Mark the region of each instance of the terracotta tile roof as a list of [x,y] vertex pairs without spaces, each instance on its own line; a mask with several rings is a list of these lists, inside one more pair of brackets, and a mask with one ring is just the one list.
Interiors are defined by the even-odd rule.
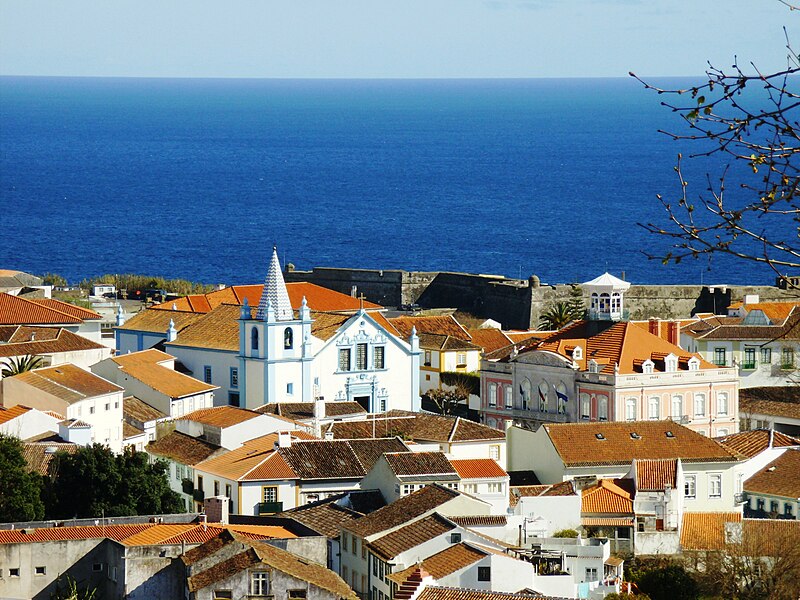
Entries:
[[[177,305],[179,309],[192,309],[198,312],[208,312],[223,304],[243,305],[245,298],[252,307],[257,307],[263,291],[263,285],[236,285],[202,295],[192,295],[188,301],[182,299],[170,301],[150,307],[154,310],[171,311],[173,303]],[[361,306],[361,301],[348,295],[313,284],[304,282],[291,282],[286,284],[290,302],[294,310],[299,310],[303,297],[305,297],[310,310],[327,312],[348,311],[353,312],[358,310]],[[362,304],[365,309],[381,309],[380,305],[366,301]]]
[[141,423],[162,419],[169,416],[148,404],[135,396],[128,396],[123,398],[123,413],[125,418],[130,418]]
[[406,439],[421,441],[450,442],[481,440],[505,440],[505,433],[493,428],[458,417],[449,417],[430,414],[399,411],[392,411],[383,415],[371,416],[365,421],[343,421],[332,423],[328,428],[337,439],[352,439],[376,436],[393,437],[398,435]]
[[29,301],[34,302],[38,304],[82,320],[94,320],[103,319],[100,314],[93,310],[51,298],[30,298]]
[[606,513],[618,515],[623,514],[633,514],[633,494],[630,488],[632,483],[630,480],[622,480],[600,479],[596,485],[581,491],[581,513],[598,514]]
[[339,330],[352,316],[346,315],[326,313],[318,313],[312,313],[312,334],[319,339],[326,341],[334,337]]
[[500,478],[508,477],[508,473],[497,464],[494,460],[486,458],[487,459],[451,459],[450,462],[453,466],[461,479]]
[[171,432],[146,445],[146,451],[151,454],[172,460],[187,466],[194,466],[222,451],[222,448],[199,439],[176,431]]
[[432,586],[427,586],[423,590],[414,600],[504,600],[525,599],[548,600],[559,600],[554,597],[521,593],[512,593],[485,591],[463,588],[456,588]]
[[484,328],[480,329],[472,329],[468,330],[473,342],[482,348],[484,352],[491,352],[507,346],[513,343],[513,340],[501,330],[493,328]]
[[166,310],[154,310],[151,308],[139,312],[116,329],[122,330],[139,331],[163,334],[166,338],[166,332],[169,326],[170,321],[173,321],[174,325],[180,336],[184,329],[201,318],[202,314],[197,313]]
[[451,315],[436,315],[434,316],[403,316],[388,319],[399,333],[403,339],[407,339],[411,334],[411,330],[415,327],[418,335],[423,334],[432,334],[442,336],[448,336],[468,342],[471,341],[471,336],[463,326]]
[[260,416],[260,414],[251,410],[225,405],[211,408],[199,409],[184,415],[181,419],[224,428],[244,422]]
[[260,564],[261,562],[260,558],[253,548],[248,549],[212,566],[211,567],[192,576],[187,579],[187,586],[190,593],[196,592],[220,581],[227,579],[240,572]]
[[83,323],[83,319],[67,312],[51,306],[2,292],[0,292],[0,325],[54,325],[77,324]]
[[628,517],[581,517],[581,525],[585,527],[595,527],[610,526],[629,527],[634,525],[634,516]]
[[242,477],[242,480],[264,480],[287,479],[296,479],[297,475],[286,462],[281,455],[274,452],[271,456],[267,457],[264,461]]
[[283,527],[279,526],[253,525],[229,525],[221,526],[217,524],[210,524],[206,526],[195,525],[170,537],[165,538],[157,543],[164,544],[179,544],[183,542],[193,544],[202,544],[217,537],[224,532],[233,532],[241,538],[257,540],[281,538],[281,539],[298,537]]
[[29,469],[43,475],[50,475],[49,468],[56,452],[65,452],[69,454],[73,454],[77,452],[79,448],[76,444],[70,443],[24,443],[23,455]]
[[346,527],[363,516],[363,514],[336,504],[335,499],[328,498],[320,501],[295,508],[276,515],[293,519],[329,538],[339,538],[341,527]]
[[447,517],[452,521],[458,525],[464,527],[489,526],[505,526],[507,523],[507,515],[476,515],[474,516],[461,516]]
[[434,475],[439,479],[443,478],[457,480],[458,475],[454,467],[442,452],[409,452],[389,453],[383,455],[393,473],[401,478],[430,475]]
[[767,341],[779,339],[789,339],[793,340],[800,339],[800,333],[797,326],[800,321],[800,311],[795,310],[785,321],[772,325],[747,325],[740,319],[725,320],[721,325],[711,326],[705,329],[701,326],[693,326],[690,332],[693,338],[708,340],[744,340]]
[[385,560],[390,560],[402,553],[456,528],[452,522],[435,513],[378,538],[369,543],[369,548]]
[[437,485],[428,485],[423,488],[400,498],[388,505],[358,520],[345,528],[364,538],[391,529],[434,510],[443,504],[459,496],[459,492]]
[[198,525],[193,523],[182,523],[180,524],[163,524],[147,528],[124,539],[122,543],[127,546],[133,546],[152,545],[161,543],[165,540],[173,537],[178,536],[198,527]]
[[762,414],[772,416],[800,419],[800,390],[795,386],[771,386],[773,387],[749,388],[740,389],[739,410],[740,414]]
[[438,335],[434,334],[422,333],[418,335],[420,348],[441,351],[452,351],[463,350],[467,351],[472,350],[479,351],[483,349],[479,346],[469,341],[452,336]]
[[386,506],[387,504],[383,496],[379,490],[355,490],[347,493],[346,506],[354,510],[363,514],[369,514],[377,510]]
[[[296,421],[300,421],[313,419],[314,415],[314,402],[300,402],[296,403],[286,402],[273,402],[254,409],[261,414],[273,414],[286,417]],[[324,401],[324,417],[331,417],[358,414],[366,414],[367,411],[357,402],[351,401]]]
[[[635,421],[631,422],[613,422],[550,424],[543,425],[556,451],[566,466],[617,464],[629,464],[635,459],[657,459],[680,458],[684,462],[714,462],[738,460],[738,456],[714,440],[672,421]],[[631,437],[632,433],[639,437]]]
[[123,388],[77,366],[69,363],[30,371],[11,377],[14,381],[18,381],[57,397],[70,404],[84,399],[117,392],[121,392]]
[[677,473],[677,459],[637,459],[634,461],[636,469],[636,487],[637,491],[664,491],[668,485],[670,489],[676,489]]
[[790,450],[785,451],[777,458],[744,482],[744,490],[751,493],[778,496],[794,500],[800,497],[800,450]]
[[770,322],[775,324],[784,322],[796,308],[800,307],[800,302],[792,301],[794,302],[769,301],[771,302],[762,302],[744,305],[745,312],[750,313],[756,311],[760,311],[768,318]]
[[511,486],[509,490],[510,506],[513,507],[517,505],[520,498],[525,497],[552,496],[571,496],[576,494],[572,481],[565,481],[556,484],[544,485]]
[[418,563],[399,572],[390,574],[388,578],[398,584],[402,584],[419,566],[435,579],[440,579],[467,567],[486,557],[487,553],[466,543],[460,543],[451,546],[440,552],[429,557]]
[[62,328],[22,326],[0,326],[0,358],[31,355],[45,355],[68,352],[76,352],[92,350],[108,350],[108,348]]
[[725,544],[725,523],[737,523],[742,521],[742,513],[734,512],[714,512],[710,513],[690,512],[684,512],[680,536],[680,544],[683,550],[718,550],[723,548]]
[[293,443],[290,447],[280,448],[279,453],[301,479],[312,479],[361,478],[366,474],[380,455],[386,452],[404,452],[409,449],[398,439],[394,438],[382,438],[384,439],[357,440],[352,443],[345,440],[330,440],[304,441]]
[[771,447],[775,447],[800,446],[800,439],[792,437],[783,433],[774,430],[764,429],[757,429],[715,438],[715,439],[732,451],[748,457],[752,457]]
[[[195,469],[233,480],[274,479],[295,479],[297,476],[279,455],[275,451],[274,445],[278,438],[278,433],[272,433],[246,442],[239,448],[225,452],[207,459],[195,465]],[[258,472],[252,477],[247,476],[257,468]]]
[[[613,374],[618,364],[620,374],[642,373],[642,362],[649,359],[656,363],[656,371],[664,370],[664,357],[670,354],[678,356],[678,370],[688,370],[688,360],[695,356],[700,362],[700,369],[716,369],[720,368],[695,355],[691,354],[640,327],[627,322],[615,322],[602,323],[587,321],[577,321],[556,332],[550,334],[537,342],[530,341],[516,345],[520,356],[530,351],[541,350],[553,352],[571,361],[574,348],[578,346],[583,348],[582,358],[575,361],[581,370],[587,370],[589,360],[594,360],[599,364],[604,366],[601,372]],[[513,360],[509,348],[491,354],[486,358],[504,361]]]
[[122,427],[123,439],[125,440],[142,435],[144,435],[144,430],[137,427],[123,420]]
[[145,523],[143,524],[126,524],[118,525],[112,524],[93,526],[56,527],[34,529],[31,533],[25,533],[25,529],[5,530],[0,530],[0,544],[25,543],[32,543],[74,539],[109,538],[120,542],[131,536],[154,526],[153,524]]
[[[115,356],[110,359],[119,366],[120,371],[171,398],[180,398],[207,392],[219,389],[219,386],[211,385],[177,371],[171,367],[175,357],[156,349],[148,349],[142,351]],[[169,367],[164,363],[170,363]]]
[[0,425],[14,419],[27,412],[33,409],[23,405],[16,405],[0,411]]

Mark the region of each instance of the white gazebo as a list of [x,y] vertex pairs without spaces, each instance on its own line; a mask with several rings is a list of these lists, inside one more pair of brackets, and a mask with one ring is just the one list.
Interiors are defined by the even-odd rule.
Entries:
[[624,309],[623,296],[631,284],[616,277],[607,272],[598,277],[582,284],[582,287],[590,294],[589,320],[610,320],[617,321],[627,318],[627,313]]

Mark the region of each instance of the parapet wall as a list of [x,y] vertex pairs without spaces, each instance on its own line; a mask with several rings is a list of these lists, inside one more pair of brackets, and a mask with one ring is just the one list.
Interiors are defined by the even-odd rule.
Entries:
[[[541,285],[535,275],[525,281],[501,276],[448,272],[412,272],[400,270],[381,270],[334,268],[315,268],[310,271],[297,271],[290,266],[284,275],[287,282],[306,281],[347,294],[364,295],[367,300],[389,307],[418,303],[423,308],[453,308],[481,318],[494,319],[508,329],[524,329],[537,327],[541,313],[553,303],[568,298],[571,286],[566,284]],[[685,318],[697,312],[712,312],[723,315],[730,303],[742,300],[746,294],[756,294],[763,300],[797,299],[797,293],[769,286],[636,285],[632,285],[625,296],[625,305],[632,319],[663,318]]]

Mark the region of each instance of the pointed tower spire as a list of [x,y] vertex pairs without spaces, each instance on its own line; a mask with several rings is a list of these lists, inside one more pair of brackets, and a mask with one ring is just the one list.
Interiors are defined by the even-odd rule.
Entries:
[[256,315],[256,319],[264,320],[266,316],[267,303],[270,303],[275,314],[275,319],[279,321],[293,320],[293,313],[287,289],[283,277],[276,246],[273,246],[273,251]]

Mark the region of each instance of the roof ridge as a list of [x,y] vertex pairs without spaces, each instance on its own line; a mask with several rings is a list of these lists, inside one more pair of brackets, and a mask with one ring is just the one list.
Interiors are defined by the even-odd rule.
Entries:
[[62,315],[74,320],[83,321],[80,318],[70,315],[69,314],[54,308],[41,304],[20,296],[14,296],[5,292],[1,293],[9,296],[13,296],[15,299],[35,306],[41,308],[45,310],[54,312],[60,315]]

